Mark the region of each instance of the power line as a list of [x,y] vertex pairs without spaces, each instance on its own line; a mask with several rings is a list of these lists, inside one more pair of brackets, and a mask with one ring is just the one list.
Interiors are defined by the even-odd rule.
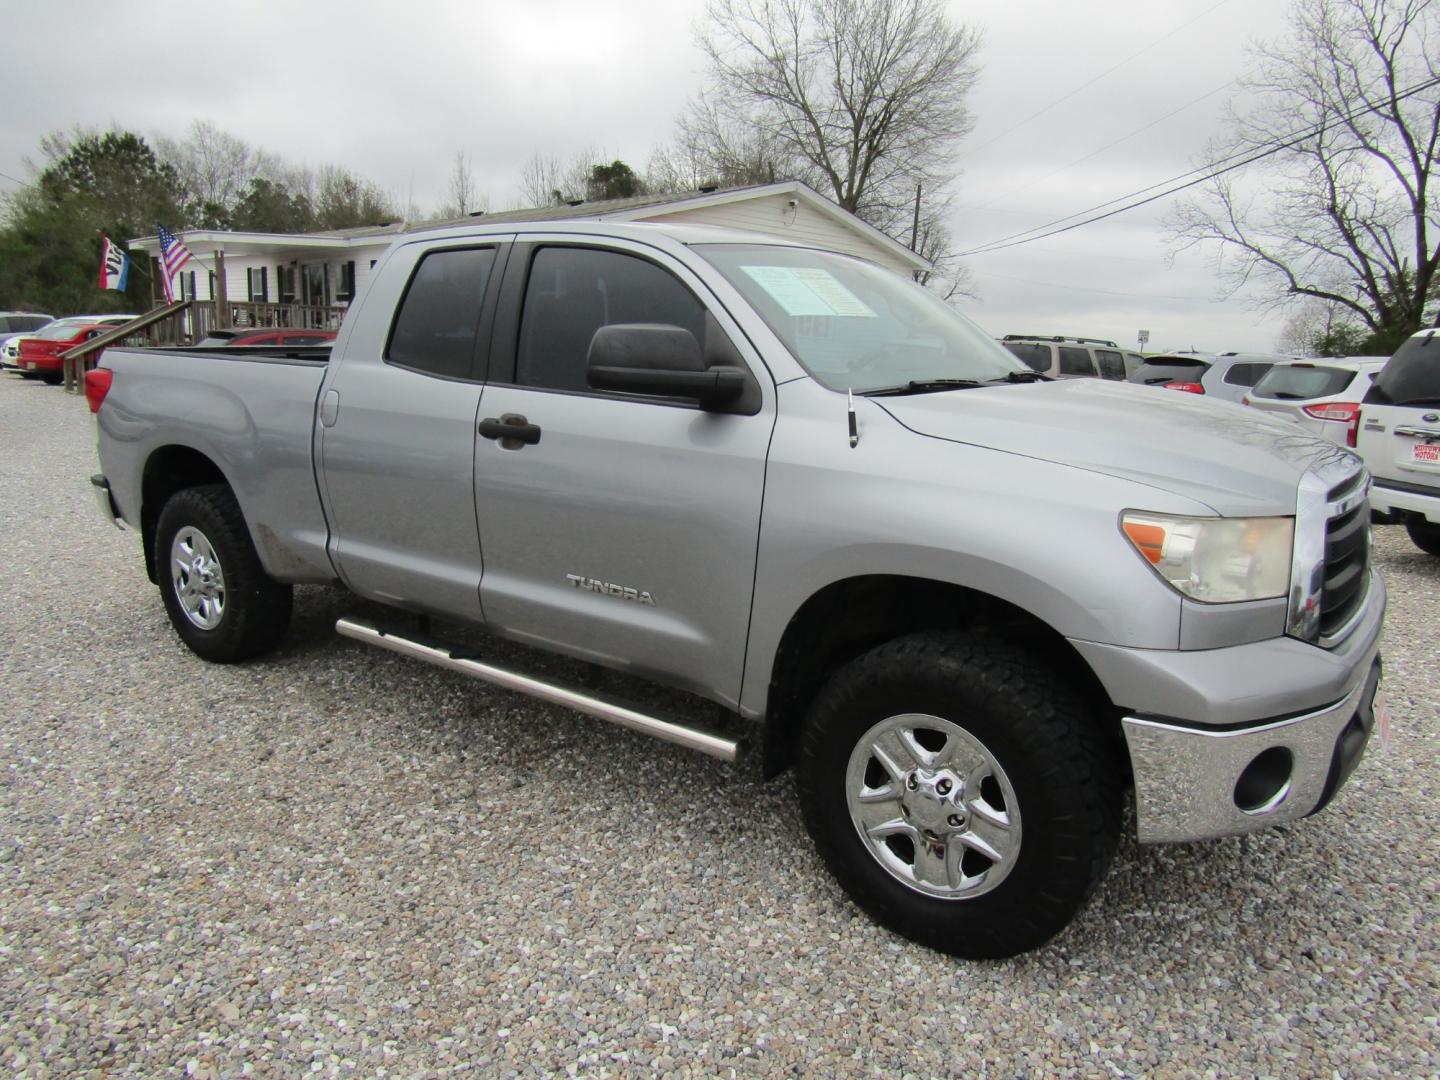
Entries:
[[1012,281],[1049,289],[1054,289],[1119,297],[1145,301],[1152,300],[1169,300],[1200,303],[1215,303],[1213,298],[1204,297],[1141,293],[1091,288],[1040,281],[1000,274],[985,273],[983,278]]
[[1016,188],[1011,188],[1004,194],[979,205],[960,206],[958,209],[983,210],[1017,193],[1033,187],[1088,160],[1169,119],[1198,103],[1211,97],[1235,85],[1233,79],[1197,97],[1166,114],[1130,132],[1071,162]]
[[[1053,221],[958,253],[957,258],[989,253],[1044,239],[1136,209],[1250,164],[1315,137],[1338,119],[1347,121],[1368,113],[1378,111],[1379,106],[1367,106],[1337,118],[1331,118],[1305,130],[1279,137],[1262,150],[1246,149],[1190,171]],[[1433,78],[1393,95],[1391,102],[1398,102],[1440,84],[1440,78]],[[1117,203],[1125,204],[1103,213],[1094,213]],[[1166,189],[1144,198],[1138,197],[1161,187]],[[1078,217],[1085,217],[1079,221],[1070,221]]]
[[1106,77],[1151,49],[1191,26],[1231,0],[1221,0],[1187,22],[1169,31],[1143,47],[1037,111],[979,146],[967,152],[972,155],[984,150],[1007,137],[1020,128],[1028,124]]

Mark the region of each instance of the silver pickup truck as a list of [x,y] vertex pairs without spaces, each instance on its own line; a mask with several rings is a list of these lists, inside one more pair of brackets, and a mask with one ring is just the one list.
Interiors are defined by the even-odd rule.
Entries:
[[[338,582],[397,611],[385,625],[342,618],[341,634],[775,774],[794,764],[805,823],[828,866],[860,906],[903,935],[964,957],[1008,956],[1040,945],[1070,922],[1106,871],[1131,789],[1139,839],[1152,843],[1238,834],[1315,813],[1348,778],[1376,725],[1385,586],[1370,566],[1368,476],[1351,452],[1235,406],[1098,380],[1045,381],[955,311],[892,272],[841,254],[699,226],[539,224],[426,232],[397,241],[348,315],[332,350],[239,356],[227,351],[110,349],[87,387],[98,415],[101,474],[93,478],[104,513],[139,530],[147,569],[182,641],[208,661],[242,661],[275,646],[286,632],[293,584]],[[484,650],[431,636],[433,616],[690,692],[695,715],[671,715],[487,661]]]

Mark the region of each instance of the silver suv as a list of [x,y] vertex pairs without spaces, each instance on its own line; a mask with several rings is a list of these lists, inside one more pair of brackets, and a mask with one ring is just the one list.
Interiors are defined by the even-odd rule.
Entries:
[[1137,353],[1121,349],[1114,341],[1079,337],[1014,335],[1006,335],[1000,343],[1025,364],[1040,374],[1059,379],[1098,377],[1114,381],[1125,381],[1141,365],[1143,358]]
[[1275,363],[1293,358],[1274,354],[1229,352],[1212,354],[1184,352],[1154,355],[1145,358],[1144,363],[1130,377],[1131,382],[1210,396],[1222,400],[1239,403],[1247,391],[1263,377]]

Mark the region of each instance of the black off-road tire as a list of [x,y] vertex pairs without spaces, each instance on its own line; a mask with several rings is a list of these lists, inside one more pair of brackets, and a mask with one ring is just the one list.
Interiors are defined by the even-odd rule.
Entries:
[[1421,550],[1430,555],[1440,557],[1440,525],[1411,517],[1406,523],[1407,533],[1414,544]]
[[[222,483],[184,489],[174,494],[163,506],[156,527],[154,555],[159,587],[168,616],[179,637],[197,655],[212,662],[233,663],[254,657],[275,648],[286,633],[292,609],[293,591],[291,585],[277,583],[266,574],[253,545],[242,513],[231,489]],[[214,627],[201,627],[186,612],[175,580],[171,552],[178,533],[197,529],[212,550],[223,576],[223,608]]]
[[[1082,695],[1022,647],[972,632],[935,632],[903,637],[865,653],[838,671],[812,702],[802,734],[797,779],[805,823],[828,867],[857,904],[880,923],[906,937],[949,954],[974,959],[1010,957],[1042,945],[1070,923],[1102,879],[1115,850],[1120,826],[1123,787],[1115,745],[1106,738]],[[853,749],[877,723],[908,713],[945,718],[981,743],[1009,779],[1018,809],[1021,842],[1006,875],[981,895],[949,897],[928,896],[896,878],[872,851],[851,816],[846,776]]]

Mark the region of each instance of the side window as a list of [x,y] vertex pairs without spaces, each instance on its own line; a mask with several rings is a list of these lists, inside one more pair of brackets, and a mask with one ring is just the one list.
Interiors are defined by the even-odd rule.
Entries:
[[1059,370],[1060,374],[1083,375],[1095,375],[1095,370],[1087,350],[1081,348],[1060,346],[1059,351]]
[[473,378],[474,353],[482,303],[494,260],[494,248],[437,250],[424,256],[414,272],[393,325],[385,359],[393,364],[434,375],[457,378]]
[[1110,380],[1124,380],[1127,376],[1125,361],[1119,352],[1108,350],[1096,350],[1095,356],[1102,378]]
[[530,269],[520,324],[515,380],[520,385],[591,393],[585,379],[585,362],[592,337],[601,326],[622,323],[654,323],[674,325],[690,331],[706,347],[706,311],[696,297],[671,273],[644,259],[620,252],[586,248],[546,247],[535,253]]
[[1034,371],[1044,374],[1048,373],[1051,362],[1051,354],[1049,345],[1028,343],[1002,342],[1003,346]]
[[1252,388],[1272,365],[1268,363],[1238,363],[1231,366],[1223,378],[1225,382],[1234,385]]

